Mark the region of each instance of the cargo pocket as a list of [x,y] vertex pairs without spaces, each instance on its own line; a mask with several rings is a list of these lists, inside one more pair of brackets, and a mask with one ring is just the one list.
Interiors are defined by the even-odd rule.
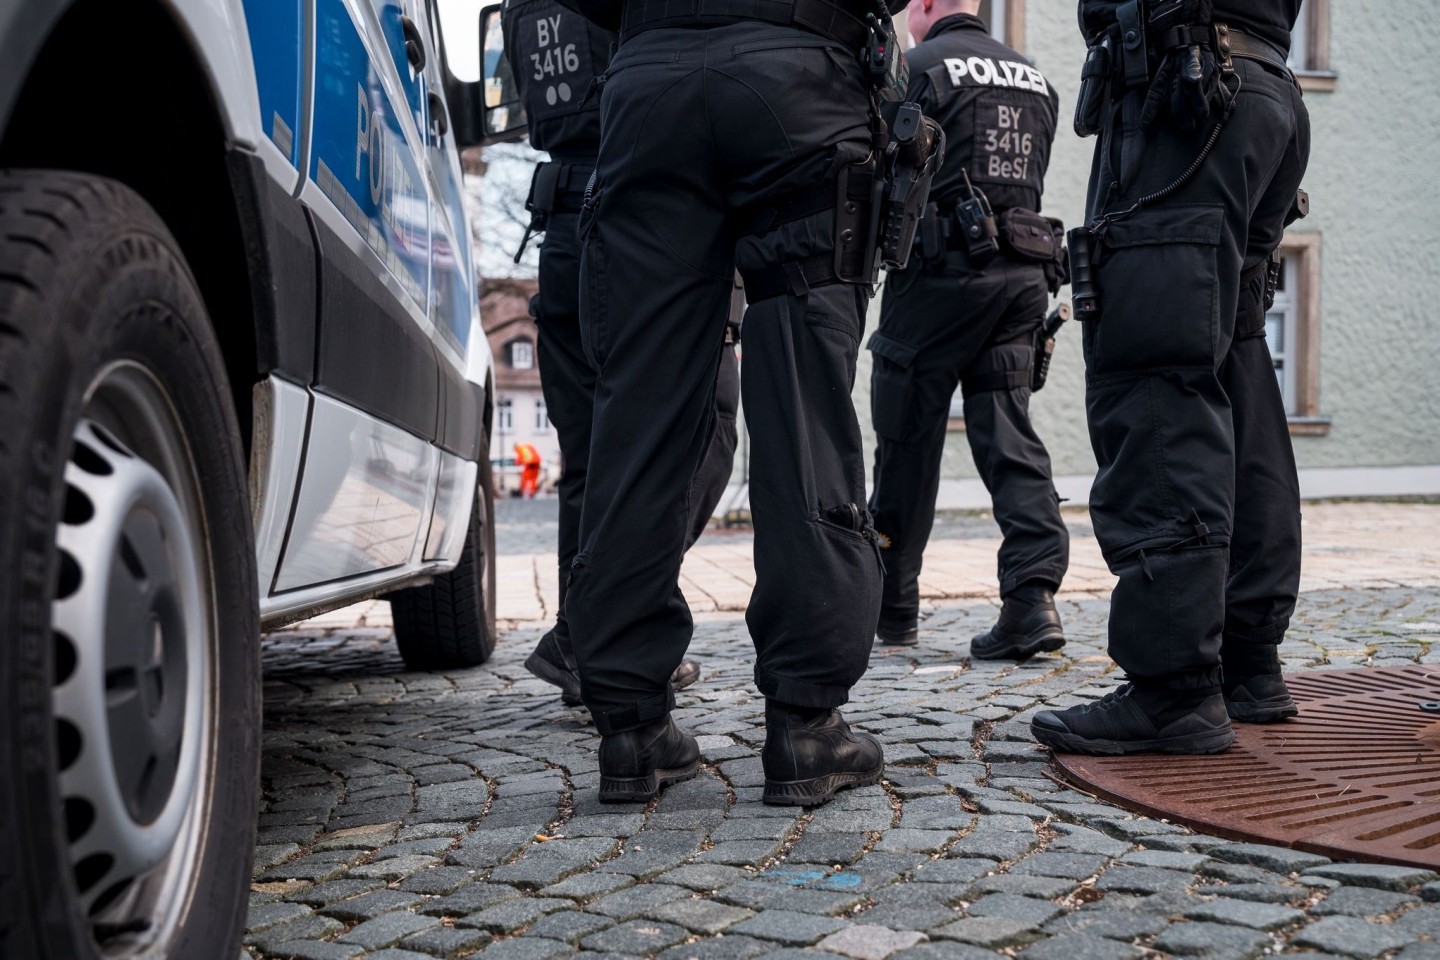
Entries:
[[874,428],[879,435],[897,441],[905,441],[914,431],[914,418],[910,415],[914,398],[913,365],[919,349],[887,335],[882,331],[878,331],[869,338],[868,346],[874,357],[872,375],[872,400]]
[[1105,228],[1103,252],[1095,272],[1101,303],[1100,320],[1086,325],[1086,360],[1091,375],[1100,377],[1162,369],[1215,368],[1219,302],[1218,253],[1225,213],[1221,205],[1181,205],[1141,211],[1129,218],[1111,223]]

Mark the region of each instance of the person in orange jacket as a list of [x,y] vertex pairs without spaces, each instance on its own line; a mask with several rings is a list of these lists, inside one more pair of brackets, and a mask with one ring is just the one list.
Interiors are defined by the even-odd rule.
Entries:
[[529,443],[516,443],[514,447],[517,462],[522,468],[520,484],[521,495],[528,498],[534,498],[538,491],[539,478],[542,459],[537,449]]

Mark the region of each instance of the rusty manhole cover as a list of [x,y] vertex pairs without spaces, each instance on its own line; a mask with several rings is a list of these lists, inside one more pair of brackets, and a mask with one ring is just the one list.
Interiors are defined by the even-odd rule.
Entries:
[[1336,857],[1440,868],[1440,714],[1421,710],[1421,702],[1440,701],[1440,668],[1406,667],[1288,673],[1286,680],[1301,710],[1298,717],[1277,725],[1236,725],[1237,744],[1224,754],[1200,757],[1092,757],[1060,753],[1055,760],[1069,779],[1121,805],[1232,838],[1259,840]]

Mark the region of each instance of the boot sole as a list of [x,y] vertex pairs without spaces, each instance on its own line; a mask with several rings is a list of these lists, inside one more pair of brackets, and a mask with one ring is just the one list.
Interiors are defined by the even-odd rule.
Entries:
[[1234,721],[1243,723],[1262,724],[1279,722],[1298,715],[1299,711],[1292,698],[1288,697],[1276,698],[1259,701],[1241,702],[1225,699],[1225,705],[1228,716]]
[[1112,756],[1139,753],[1202,755],[1223,752],[1233,744],[1235,737],[1233,730],[1227,728],[1205,733],[1173,738],[1129,741],[1085,738],[1068,732],[1032,727],[1032,732],[1039,742],[1057,752]]
[[798,781],[778,781],[766,780],[762,797],[763,803],[769,805],[798,806],[815,806],[827,802],[840,790],[872,785],[880,782],[883,772],[883,766],[871,772],[839,773]]
[[602,776],[599,788],[599,801],[605,803],[646,802],[658,794],[664,787],[692,779],[699,773],[698,761],[681,768],[671,769],[658,769],[648,776],[640,778],[615,778]]
[[575,706],[581,703],[579,684],[575,677],[564,669],[557,666],[533,651],[524,663],[526,669],[538,678],[560,688],[562,701],[569,706]]
[[992,651],[977,652],[972,645],[971,655],[973,659],[989,660],[1010,659],[1025,660],[1039,653],[1059,651],[1064,645],[1065,641],[1062,627],[1046,627],[1036,634],[1027,636],[1023,641],[1009,644]]

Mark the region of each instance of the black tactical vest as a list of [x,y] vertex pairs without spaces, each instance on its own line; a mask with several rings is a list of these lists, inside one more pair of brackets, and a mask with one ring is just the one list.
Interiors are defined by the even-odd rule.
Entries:
[[[1298,16],[1302,0],[1213,0],[1213,19],[1264,39],[1288,52],[1290,45],[1290,35]],[[1116,21],[1115,11],[1125,0],[1080,0],[1079,12],[1082,30],[1088,41]]]
[[960,13],[935,22],[925,40],[906,53],[912,76],[911,96],[946,133],[945,161],[933,184],[930,198],[943,208],[968,198],[961,170],[987,196],[996,214],[1017,206],[1038,212],[1057,122],[1058,96],[1043,75],[1023,56],[993,38],[980,18]]
[[616,34],[599,29],[571,10],[552,0],[506,0],[503,15],[505,51],[520,87],[529,124],[530,144],[557,159],[594,160],[600,145],[599,95],[594,95],[581,107],[593,79],[607,68]]

